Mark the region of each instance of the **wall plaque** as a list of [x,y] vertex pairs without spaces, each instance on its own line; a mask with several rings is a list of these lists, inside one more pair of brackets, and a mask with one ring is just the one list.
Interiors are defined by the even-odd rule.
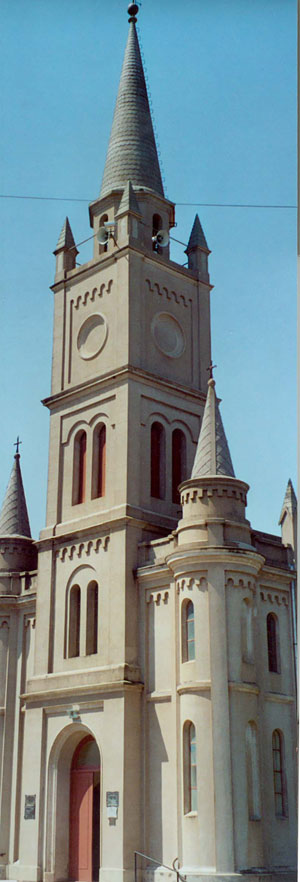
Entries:
[[36,795],[25,795],[24,819],[35,819],[36,799]]

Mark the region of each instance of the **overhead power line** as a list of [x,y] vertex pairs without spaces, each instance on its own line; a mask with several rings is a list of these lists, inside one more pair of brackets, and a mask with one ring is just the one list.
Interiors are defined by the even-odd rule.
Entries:
[[[191,202],[175,202],[176,206],[203,207],[233,208],[260,209],[296,209],[297,205],[279,204],[268,204],[246,203],[213,203]],[[89,203],[95,200],[85,198],[73,197],[67,197],[28,195],[4,194],[0,194],[1,199],[35,200],[42,201],[82,202]]]

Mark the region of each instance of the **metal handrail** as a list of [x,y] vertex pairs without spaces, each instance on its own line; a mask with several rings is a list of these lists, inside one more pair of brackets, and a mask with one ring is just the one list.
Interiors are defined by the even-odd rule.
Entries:
[[135,882],[137,882],[137,856],[140,856],[154,863],[158,866],[163,867],[171,871],[176,873],[176,880],[182,882],[186,882],[186,877],[182,876],[179,871],[174,865],[178,858],[175,858],[173,862],[173,866],[171,867],[155,859],[138,851],[134,851],[134,874]]

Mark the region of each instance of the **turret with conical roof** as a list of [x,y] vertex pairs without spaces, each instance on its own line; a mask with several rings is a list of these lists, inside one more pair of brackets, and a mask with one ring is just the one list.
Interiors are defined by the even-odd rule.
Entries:
[[53,253],[56,257],[56,278],[65,271],[75,268],[76,262],[76,255],[78,254],[78,250],[76,247],[72,231],[68,217],[66,216],[64,223],[62,227],[56,247]]
[[210,253],[202,226],[198,214],[196,214],[187,247],[185,252],[188,256],[188,267],[193,270],[198,272],[198,276],[204,281],[209,281],[208,264],[208,256]]
[[235,477],[232,461],[215,391],[215,381],[212,376],[213,363],[209,366],[210,374],[206,403],[191,478],[183,483],[180,488],[183,515],[178,527],[179,544],[199,540],[199,537],[209,545],[231,545],[247,548],[251,547],[250,523],[245,519],[248,485]]
[[14,458],[13,466],[0,514],[0,594],[19,593],[19,580],[17,574],[26,570],[31,570],[35,568],[37,555],[35,546],[32,540],[20,464],[20,455],[18,451]]
[[287,486],[279,520],[281,528],[282,542],[288,549],[291,564],[297,565],[297,500],[291,479],[289,479]]

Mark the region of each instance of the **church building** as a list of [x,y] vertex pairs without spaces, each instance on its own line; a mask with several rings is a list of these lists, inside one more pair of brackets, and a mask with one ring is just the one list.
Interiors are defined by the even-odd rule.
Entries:
[[70,223],[66,217],[55,250],[53,361],[51,395],[42,402],[50,411],[50,439],[46,525],[37,541],[32,539],[21,473],[18,447],[0,515],[0,878],[25,882],[141,882],[166,877],[170,882],[245,878],[296,879],[296,662],[295,573],[296,497],[289,481],[280,518],[281,538],[255,530],[246,516],[248,486],[243,475],[236,477],[220,412],[211,359],[209,249],[198,215],[194,221],[186,250],[187,266],[170,259],[169,238],[175,223],[175,204],[165,197],[136,28],[138,5],[130,2],[128,37],[100,193],[88,208],[93,240],[93,258],[80,266]]

